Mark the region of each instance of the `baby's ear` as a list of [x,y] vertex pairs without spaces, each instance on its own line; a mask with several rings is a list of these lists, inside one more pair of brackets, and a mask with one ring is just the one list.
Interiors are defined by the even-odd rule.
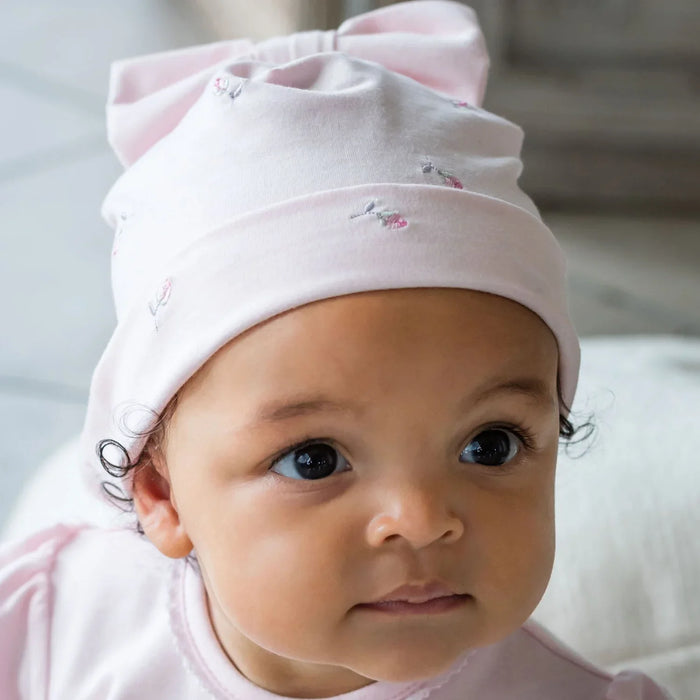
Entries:
[[172,499],[167,467],[161,453],[147,448],[148,452],[143,466],[135,470],[133,478],[133,495],[135,508],[141,525],[147,537],[162,553],[171,558],[180,558],[189,554],[193,546],[185,531]]

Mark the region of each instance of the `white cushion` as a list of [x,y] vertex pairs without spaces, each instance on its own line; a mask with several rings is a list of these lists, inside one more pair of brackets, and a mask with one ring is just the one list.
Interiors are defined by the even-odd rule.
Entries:
[[41,464],[20,495],[0,535],[0,541],[5,540],[19,539],[59,522],[72,523],[92,523],[106,527],[115,527],[135,519],[124,513],[105,499],[98,497],[98,492],[89,488],[85,480],[85,470],[79,466],[79,435],[69,440]]
[[655,336],[585,339],[580,388],[574,407],[574,419],[593,411],[598,434],[588,452],[578,459],[562,454],[557,468],[557,553],[551,583],[534,617],[592,661],[612,670],[638,667],[663,684],[679,698],[700,697],[700,385],[700,339]]

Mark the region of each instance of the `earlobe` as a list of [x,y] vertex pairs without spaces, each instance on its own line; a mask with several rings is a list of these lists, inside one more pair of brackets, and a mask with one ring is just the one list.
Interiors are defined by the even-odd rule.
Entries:
[[193,546],[182,524],[178,513],[171,499],[170,485],[166,477],[162,475],[151,461],[142,468],[135,471],[133,479],[133,495],[135,508],[145,534],[162,553],[171,558],[180,558],[189,554]]

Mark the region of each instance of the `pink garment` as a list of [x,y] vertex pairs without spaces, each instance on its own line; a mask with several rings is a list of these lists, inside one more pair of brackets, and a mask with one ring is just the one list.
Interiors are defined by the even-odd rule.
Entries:
[[[161,555],[148,540],[131,531],[59,525],[0,549],[0,686],[2,700],[135,700],[186,700],[274,700],[283,697],[258,688],[239,673],[221,649],[209,623],[202,582],[195,564],[186,559],[172,560]],[[639,672],[621,672],[613,677],[574,654],[533,621],[529,622],[502,642],[464,654],[447,673],[421,682],[397,683],[378,682],[361,689],[335,697],[344,700],[511,700],[668,700],[669,696],[647,677]]]

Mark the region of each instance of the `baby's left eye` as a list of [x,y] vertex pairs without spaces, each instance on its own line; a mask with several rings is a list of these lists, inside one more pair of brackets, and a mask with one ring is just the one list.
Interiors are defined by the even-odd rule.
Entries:
[[502,428],[491,428],[481,432],[468,444],[462,452],[466,457],[465,461],[486,466],[501,466],[513,459],[520,450],[520,441],[512,431]]

